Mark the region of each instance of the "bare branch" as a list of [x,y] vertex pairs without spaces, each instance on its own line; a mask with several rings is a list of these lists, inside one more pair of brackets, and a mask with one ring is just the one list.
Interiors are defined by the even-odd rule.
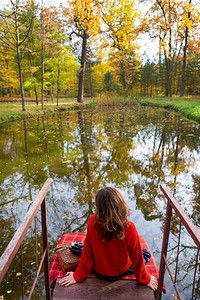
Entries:
[[34,21],[35,16],[33,16],[30,23],[29,27],[26,34],[24,38],[19,44],[19,46],[21,46],[27,38],[29,34],[32,27],[33,19]]

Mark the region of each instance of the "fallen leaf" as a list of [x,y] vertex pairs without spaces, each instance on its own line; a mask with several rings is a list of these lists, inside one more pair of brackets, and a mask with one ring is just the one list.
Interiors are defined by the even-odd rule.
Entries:
[[159,214],[156,212],[151,212],[148,216],[148,217],[153,216],[155,216]]
[[144,194],[143,194],[138,197],[141,199],[147,200],[146,199],[148,198],[148,195]]
[[163,238],[160,236],[156,237],[154,237],[154,240],[158,240]]

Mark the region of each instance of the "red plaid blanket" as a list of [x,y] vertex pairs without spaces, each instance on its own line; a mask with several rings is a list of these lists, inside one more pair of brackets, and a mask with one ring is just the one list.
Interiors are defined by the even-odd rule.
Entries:
[[[52,284],[55,279],[59,278],[64,277],[65,273],[63,272],[59,262],[57,258],[57,254],[55,252],[53,259],[50,269],[50,283]],[[86,235],[85,233],[68,233],[63,235],[58,244],[63,244],[69,242],[77,241],[78,242],[84,242]],[[152,253],[150,258],[149,261],[146,266],[147,272],[151,275],[155,276],[157,279],[159,276],[159,270],[155,261],[152,255]],[[143,236],[139,236],[140,241],[142,249],[144,248],[148,250],[151,253],[149,247],[148,246]],[[133,275],[127,275],[127,276],[120,278],[123,279],[135,279],[137,278]],[[93,274],[89,274],[88,278],[89,277],[95,278],[96,276]],[[163,285],[163,292],[166,293],[166,289]]]

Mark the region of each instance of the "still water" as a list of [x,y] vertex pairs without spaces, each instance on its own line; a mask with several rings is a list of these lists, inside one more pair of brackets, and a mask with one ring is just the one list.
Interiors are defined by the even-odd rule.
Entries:
[[[159,188],[161,183],[165,183],[190,217],[196,226],[200,227],[200,201],[199,197],[200,187],[200,126],[186,120],[175,114],[148,108],[122,108],[104,108],[97,110],[64,112],[52,115],[43,116],[21,122],[0,126],[0,229],[1,235],[0,254],[2,254],[13,234],[23,219],[35,197],[47,178],[50,177],[54,180],[47,198],[47,208],[50,254],[51,262],[56,244],[64,233],[79,231],[85,232],[88,219],[94,210],[94,197],[98,189],[104,186],[112,186],[120,190],[131,210],[130,220],[134,222],[140,235],[144,236],[159,266],[166,202]],[[190,299],[195,253],[194,245],[184,230],[181,240],[181,253],[179,259],[178,282],[183,299]],[[4,295],[5,299],[20,299],[21,290],[20,257],[18,253],[0,288],[0,296]],[[35,272],[35,228],[33,223],[23,243],[25,282],[25,292],[27,295]],[[168,260],[173,272],[177,248],[177,242],[178,220],[173,217],[168,256]],[[41,274],[33,299],[44,299],[43,274]],[[175,299],[175,294],[166,271],[165,282],[168,292],[162,299]],[[41,237],[40,214],[37,215],[38,254],[41,255]],[[200,299],[200,281],[198,276],[197,278],[195,299]],[[197,274],[199,276],[199,264]]]

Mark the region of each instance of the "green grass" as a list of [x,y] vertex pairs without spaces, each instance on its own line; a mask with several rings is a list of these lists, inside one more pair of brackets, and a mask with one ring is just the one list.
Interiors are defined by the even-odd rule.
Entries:
[[49,101],[44,103],[44,110],[42,110],[41,105],[42,104],[36,105],[36,103],[31,102],[27,102],[26,105],[26,111],[22,111],[22,106],[20,102],[16,103],[11,102],[7,103],[0,102],[0,123],[2,123],[19,120],[29,118],[35,116],[52,113],[58,110],[68,110],[79,109],[85,107],[92,106],[94,103],[94,101],[90,99],[84,99],[84,103],[77,103],[76,99],[74,98],[70,98],[72,99],[59,99],[59,103],[58,107],[56,101],[53,103]]
[[171,109],[176,111],[186,117],[193,120],[200,122],[200,98],[194,97],[182,97],[184,98],[176,97],[169,98],[167,97],[155,97],[157,98],[152,98],[140,99],[139,102],[141,105],[146,106],[163,107],[161,108]]

